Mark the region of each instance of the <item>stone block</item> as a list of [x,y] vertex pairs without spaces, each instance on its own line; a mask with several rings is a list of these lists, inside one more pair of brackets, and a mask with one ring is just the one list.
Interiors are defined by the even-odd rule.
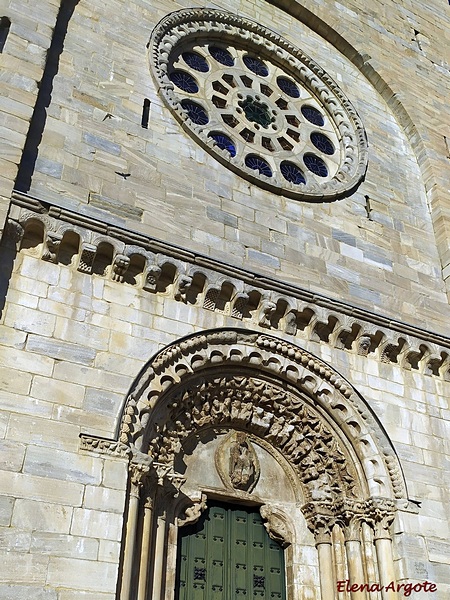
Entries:
[[109,373],[102,370],[67,362],[62,361],[55,364],[54,373],[54,378],[58,380],[68,381],[68,382],[111,391],[118,393],[126,394],[132,382],[135,375],[131,373],[129,376],[119,375],[115,373]]
[[86,365],[92,365],[96,355],[95,349],[81,344],[74,344],[55,339],[50,339],[45,337],[34,335],[29,335],[26,347],[29,351],[54,358],[60,360],[65,360]]
[[75,508],[70,533],[73,535],[102,539],[107,539],[116,541],[120,541],[122,535],[123,515],[104,511],[81,508]]
[[2,352],[0,355],[0,366],[18,371],[40,375],[51,376],[53,369],[54,361],[53,359],[35,354],[28,353],[24,351],[11,348],[8,352]]
[[52,503],[45,503],[41,501],[37,501],[25,499],[17,499],[15,503],[13,514],[12,523],[16,527],[31,531],[62,533],[68,533],[69,531],[72,518],[72,507],[59,505]]
[[109,331],[102,328],[98,327],[82,322],[73,321],[62,317],[56,317],[55,337],[75,345],[85,346],[87,351],[88,347],[92,350],[105,350],[108,348],[109,336]]
[[123,491],[110,488],[91,486],[86,486],[83,504],[85,508],[98,510],[102,510],[108,512],[116,512],[122,514],[124,510],[125,500],[125,495]]
[[125,460],[119,461],[111,459],[106,459],[104,464],[103,473],[102,485],[108,488],[112,488],[118,490],[125,490],[127,486],[128,476],[128,465]]
[[[117,574],[118,568],[116,564],[69,558],[64,558],[50,557],[46,584],[55,587],[68,588],[73,590],[77,590],[114,593],[116,588]],[[95,598],[100,598],[97,594]]]
[[4,496],[0,496],[0,526],[9,526],[11,521],[12,515],[15,499],[10,497]]
[[29,585],[34,583],[44,585],[46,582],[48,561],[48,557],[18,552],[9,552],[2,549],[0,552],[0,564],[3,566],[0,570],[0,583],[10,583],[16,585],[24,584]]
[[0,464],[2,469],[19,472],[22,468],[26,446],[22,444],[6,440],[0,440]]
[[14,583],[4,585],[0,584],[0,600],[57,600],[57,596],[58,592],[56,590],[42,587],[27,585],[18,585]]
[[98,561],[110,562],[118,564],[120,559],[120,548],[121,546],[119,542],[112,541],[108,540],[100,540],[99,544],[98,557]]
[[80,426],[64,423],[57,421],[21,415],[11,415],[7,436],[7,440],[25,440],[32,445],[52,447],[68,451],[77,452],[79,445]]
[[437,562],[441,563],[450,564],[450,543],[436,540],[428,538],[426,541],[428,552],[429,560],[433,562]]
[[16,374],[15,371],[10,368],[0,367],[0,389],[9,392],[18,393],[16,394],[25,395],[29,393],[32,377],[29,373],[21,372]]
[[59,406],[54,408],[53,416],[55,420],[73,424],[79,426],[82,433],[87,433],[103,437],[112,438],[114,434],[118,417],[117,416],[97,415],[93,413],[89,413],[83,410],[75,408],[63,406]]
[[39,376],[35,376],[32,384],[31,393],[35,398],[59,404],[75,407],[81,407],[83,402],[85,391],[84,386],[64,381]]
[[58,600],[116,600],[116,593],[108,593],[92,592],[72,590],[60,589],[59,591]]
[[265,253],[249,248],[247,251],[248,259],[251,261],[269,268],[274,269],[280,269],[280,264],[279,259],[269,254]]
[[27,448],[23,471],[29,474],[85,484],[99,484],[101,480],[102,461],[96,458],[43,447],[31,446]]
[[36,415],[47,417],[51,417],[53,409],[53,404],[33,398],[29,396],[22,396],[14,393],[4,392],[0,391],[0,404],[4,410],[15,412],[19,412],[23,414]]
[[0,493],[13,497],[33,499],[45,502],[51,502],[76,506],[81,506],[84,490],[84,486],[80,484],[68,481],[64,481],[9,471],[0,471]]
[[29,552],[31,541],[31,531],[24,531],[18,528],[8,527],[0,527],[0,547],[5,550],[12,552]]
[[31,537],[30,551],[35,553],[45,555],[52,555],[60,557],[77,558],[81,558],[85,560],[96,560],[98,555],[99,547],[99,541],[89,538],[50,532],[32,532]]

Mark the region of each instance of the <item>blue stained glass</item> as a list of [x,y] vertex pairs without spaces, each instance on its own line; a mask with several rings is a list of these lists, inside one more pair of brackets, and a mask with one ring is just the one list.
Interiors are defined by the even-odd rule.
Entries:
[[304,117],[310,122],[317,126],[324,126],[324,120],[323,116],[320,111],[313,107],[308,105],[301,106],[301,111]]
[[286,180],[297,185],[306,183],[305,177],[303,173],[299,167],[293,163],[287,161],[283,161],[280,166],[281,173]]
[[242,58],[244,63],[247,68],[257,75],[264,77],[268,76],[269,72],[267,66],[259,59],[250,55],[246,55]]
[[220,133],[210,133],[209,136],[214,140],[216,144],[220,149],[227,150],[232,158],[236,155],[236,148],[233,142],[229,137],[224,134]]
[[317,132],[313,132],[310,137],[311,141],[316,148],[325,154],[330,155],[334,154],[335,150],[334,146],[328,137],[327,137],[321,133]]
[[170,74],[170,79],[177,87],[186,92],[191,93],[196,93],[200,90],[194,78],[188,73],[184,71],[178,70],[174,71]]
[[209,120],[207,113],[203,107],[196,103],[189,100],[182,100],[181,104],[183,108],[187,113],[192,122],[198,125],[206,125]]
[[204,73],[209,71],[209,66],[205,58],[199,54],[195,52],[190,51],[182,53],[183,59],[187,65],[193,69]]
[[283,77],[277,77],[277,83],[280,89],[284,92],[289,96],[293,98],[300,98],[300,93],[299,89],[295,83],[291,80],[287,78]]
[[214,46],[210,46],[209,51],[211,55],[216,61],[225,66],[231,67],[234,66],[234,58],[228,50],[218,47]]
[[307,168],[313,173],[321,177],[327,177],[328,173],[328,170],[324,161],[319,157],[313,154],[304,154],[303,160]]
[[268,177],[272,177],[272,171],[268,163],[262,158],[256,155],[246,155],[245,162],[246,166],[254,170],[258,170],[259,174],[264,175]]

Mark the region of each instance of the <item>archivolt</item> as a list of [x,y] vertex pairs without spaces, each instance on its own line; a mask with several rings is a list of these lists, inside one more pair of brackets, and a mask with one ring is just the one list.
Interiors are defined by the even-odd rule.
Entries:
[[129,446],[133,452],[146,453],[158,464],[173,464],[174,458],[181,449],[184,438],[205,427],[243,429],[265,438],[281,449],[299,475],[311,499],[334,499],[374,497],[406,498],[406,490],[398,459],[382,427],[364,400],[335,370],[303,349],[269,335],[233,329],[222,329],[193,335],[176,342],[157,354],[141,372],[127,399],[119,432],[120,443]]

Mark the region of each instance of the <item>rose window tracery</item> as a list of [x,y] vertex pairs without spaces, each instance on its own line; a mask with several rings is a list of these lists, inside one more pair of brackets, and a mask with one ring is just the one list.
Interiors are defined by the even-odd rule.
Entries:
[[349,194],[363,179],[367,164],[367,147],[364,129],[355,110],[336,84],[308,57],[284,39],[254,22],[217,10],[180,10],[164,18],[155,29],[150,45],[152,67],[163,97],[190,134],[221,162],[242,176],[270,190],[300,199],[313,200],[333,200]]

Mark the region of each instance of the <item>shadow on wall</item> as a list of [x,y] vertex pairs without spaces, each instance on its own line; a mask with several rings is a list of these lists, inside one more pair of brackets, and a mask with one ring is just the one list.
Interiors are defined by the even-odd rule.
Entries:
[[54,78],[58,72],[60,57],[64,47],[64,43],[68,28],[69,22],[77,5],[80,0],[62,0],[57,18],[51,43],[47,53],[47,58],[35,105],[16,180],[15,189],[24,192],[29,191],[37,157],[47,118],[47,109],[51,104]]

